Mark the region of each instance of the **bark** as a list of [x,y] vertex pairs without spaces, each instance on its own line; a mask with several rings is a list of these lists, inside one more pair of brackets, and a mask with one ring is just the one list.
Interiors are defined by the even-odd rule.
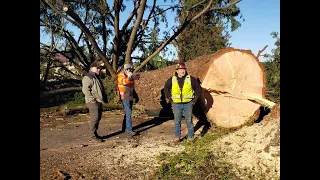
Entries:
[[133,44],[139,27],[144,13],[144,11],[146,4],[146,0],[141,0],[140,3],[139,12],[135,23],[129,39],[127,48],[126,52],[125,63],[131,63],[131,56]]
[[76,92],[80,92],[82,91],[81,87],[71,87],[67,88],[59,89],[47,92],[42,92],[44,93],[40,94],[40,99],[48,98],[49,97],[59,94],[63,93]]
[[75,79],[65,79],[63,80],[55,81],[51,82],[43,83],[40,84],[40,88],[47,87],[45,86],[50,86],[59,85],[65,83],[76,83],[81,84],[81,80]]
[[[79,113],[88,113],[89,111],[86,105],[81,105],[73,107],[62,106],[55,112],[54,113],[55,116],[64,116],[71,115]],[[123,109],[123,106],[119,104],[103,104],[103,110],[114,109]]]

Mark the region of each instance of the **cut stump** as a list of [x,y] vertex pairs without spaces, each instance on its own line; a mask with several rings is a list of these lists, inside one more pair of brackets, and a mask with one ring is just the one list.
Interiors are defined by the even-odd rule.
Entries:
[[266,106],[271,108],[276,104],[264,98],[265,96],[266,80],[263,66],[259,61],[257,57],[253,55],[250,50],[242,50],[229,47],[229,48],[216,52],[207,63],[205,68],[200,77],[200,80],[202,88],[202,95],[200,99],[206,113],[208,119],[220,127],[233,128],[241,126],[252,118],[256,117],[260,106]]

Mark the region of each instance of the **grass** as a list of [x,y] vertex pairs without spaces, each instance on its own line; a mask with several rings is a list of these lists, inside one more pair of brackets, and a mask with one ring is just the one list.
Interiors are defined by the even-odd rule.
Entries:
[[157,158],[162,164],[157,170],[155,179],[191,179],[204,179],[205,176],[211,179],[213,179],[209,177],[213,176],[217,179],[224,179],[237,178],[235,173],[230,172],[230,165],[223,162],[217,160],[217,158],[214,154],[210,149],[208,145],[215,140],[229,133],[235,131],[223,128],[215,128],[213,133],[207,133],[204,137],[199,137],[195,142],[187,141],[183,141],[182,143],[185,147],[184,151],[178,154],[173,155],[166,153],[161,153]]
[[[251,126],[255,121],[250,117],[249,121],[240,127],[231,129],[229,129],[218,127],[211,129],[209,133],[205,134],[203,137],[199,136],[195,142],[185,141],[181,142],[185,148],[182,152],[177,154],[161,153],[157,158],[161,165],[159,167],[156,171],[156,175],[153,179],[189,180],[212,179],[216,180],[247,179],[266,179],[270,178],[261,167],[257,167],[257,171],[240,169],[236,166],[229,163],[225,160],[225,155],[222,150],[216,150],[214,153],[210,148],[210,144],[213,144],[215,140],[235,131],[239,130],[243,126]],[[272,167],[266,167],[267,171],[271,171]],[[277,177],[270,177],[273,179],[280,179]]]

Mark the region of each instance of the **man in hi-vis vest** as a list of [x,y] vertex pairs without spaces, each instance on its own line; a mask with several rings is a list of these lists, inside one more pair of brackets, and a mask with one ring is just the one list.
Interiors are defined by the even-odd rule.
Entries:
[[175,75],[169,78],[165,84],[164,88],[164,92],[166,97],[172,104],[174,116],[174,133],[176,137],[175,141],[180,143],[181,139],[181,125],[182,115],[184,115],[187,124],[188,132],[188,138],[192,139],[194,135],[194,126],[192,122],[192,114],[193,106],[197,101],[200,96],[201,92],[201,88],[199,82],[193,77],[188,74],[186,70],[186,66],[183,62],[176,64],[176,70]]

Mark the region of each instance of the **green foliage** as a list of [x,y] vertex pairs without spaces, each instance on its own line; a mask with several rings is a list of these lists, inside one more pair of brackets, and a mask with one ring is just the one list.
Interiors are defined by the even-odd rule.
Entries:
[[[146,64],[144,68],[141,69],[146,70],[152,70],[157,69],[164,68],[168,66],[168,60],[164,58],[159,55],[154,56],[147,64]],[[136,65],[134,66],[138,66],[142,63],[138,62],[134,64]],[[147,53],[146,56],[148,56]]]
[[[47,107],[60,106],[66,104],[67,102],[69,106],[76,105],[79,103],[79,100],[75,100],[74,97],[75,93],[65,93],[63,94],[58,94],[53,96],[47,97],[49,98],[40,99],[40,107],[44,108]],[[75,101],[76,102],[71,102],[71,101]]]
[[117,92],[117,85],[113,82],[112,81],[110,76],[108,76],[104,78],[103,83],[105,89],[106,95],[107,93],[108,100],[109,102],[113,102],[115,99]]
[[[83,93],[81,92],[71,92],[73,93],[59,94],[55,95],[45,99],[40,100],[40,107],[44,107],[57,106],[65,105],[68,107],[72,107],[85,104],[85,98]],[[102,74],[102,76],[105,76],[103,80],[102,80],[105,90],[106,95],[107,93],[108,101],[110,102],[114,102],[117,90],[116,89],[116,84],[111,80],[110,76],[106,76]],[[72,84],[68,83],[70,84],[62,84],[58,86],[55,86],[56,89],[62,88],[73,87],[77,85]],[[49,91],[52,89],[48,89]]]
[[233,166],[229,163],[225,162],[217,157],[216,158],[212,152],[205,160],[205,162],[204,164],[197,167],[193,176],[193,179],[203,179],[203,177],[207,177],[209,179],[217,179],[226,180],[241,179],[239,175],[233,169],[232,171]]
[[233,131],[232,130],[221,128],[216,128],[213,133],[209,133],[202,137],[198,137],[198,139],[194,142],[190,141],[182,142],[183,145],[185,145],[185,149],[183,152],[173,155],[168,154],[170,153],[162,153],[156,158],[162,163],[157,172],[156,173],[157,179],[201,179],[213,173],[215,174],[215,177],[220,177],[217,179],[230,178],[236,178],[235,174],[229,170],[230,165],[218,161],[217,157],[214,156],[212,151],[210,151],[209,144],[213,141]]
[[84,94],[81,92],[76,92],[74,95],[73,100],[69,101],[65,104],[67,107],[73,107],[78,105],[82,105],[85,104]]
[[[214,142],[216,140],[228,134],[236,131],[238,129],[229,129],[218,127],[210,130],[211,132],[202,137],[198,137],[197,141],[183,141],[182,143],[185,147],[184,151],[176,154],[168,153],[162,153],[156,158],[161,164],[157,170],[155,179],[194,180],[207,179],[216,179],[214,180],[225,179],[265,179],[270,178],[263,171],[259,172],[254,171],[248,169],[244,170],[225,161],[225,152],[217,149],[213,153],[210,147]],[[279,177],[271,177],[275,179],[279,179]]]
[[156,69],[164,68],[167,67],[168,60],[161,57],[162,56],[156,55],[149,63]]
[[268,59],[267,61],[263,63],[265,67],[265,71],[266,75],[267,83],[266,97],[271,100],[277,103],[280,103],[280,37],[278,37],[278,33],[277,32],[273,32],[271,33],[272,37],[276,39],[276,42],[273,44],[277,47],[274,49],[272,49],[272,55],[268,54],[266,55]]
[[[116,95],[116,86],[112,81],[110,77],[111,76],[106,76],[103,81],[102,80],[105,90],[106,95],[107,93],[108,100],[109,102],[113,102]],[[85,98],[83,93],[81,92],[76,92],[73,96],[73,98],[69,101],[64,104],[68,106],[68,107],[72,107],[74,106],[81,105],[85,104]],[[106,108],[109,109],[114,109],[114,107],[109,107],[111,108]]]
[[[228,30],[228,25],[231,24],[231,31],[238,29],[242,24],[236,19],[240,14],[240,10],[235,4],[232,8],[224,9],[217,11],[209,12],[203,15],[197,19],[187,26],[185,30],[178,36],[176,46],[178,50],[179,61],[187,61],[206,54],[211,54],[230,45],[228,42],[230,37]],[[200,0],[189,0],[181,2],[184,7],[179,13],[181,13],[179,20],[180,24],[184,23],[187,14],[191,17],[200,12],[204,7],[206,3],[200,4]],[[223,6],[231,2],[228,0],[222,0],[214,3],[213,2],[213,6]],[[240,20],[242,17],[240,15]]]
[[59,106],[53,106],[55,107],[44,108],[40,108],[40,115],[44,113],[53,113],[58,111],[59,110]]
[[106,111],[114,110],[123,109],[123,106],[121,104],[111,103],[106,103],[108,104],[103,104],[103,110]]

